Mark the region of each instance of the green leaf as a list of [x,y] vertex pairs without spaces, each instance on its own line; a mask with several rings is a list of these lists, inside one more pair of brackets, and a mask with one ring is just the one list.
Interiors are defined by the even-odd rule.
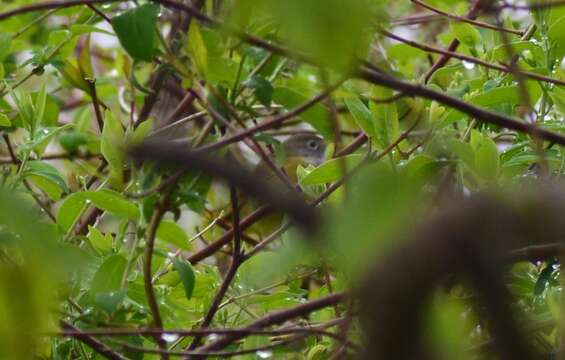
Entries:
[[[472,104],[484,107],[491,107],[497,105],[508,103],[512,104],[516,104],[520,102],[520,98],[519,91],[517,86],[503,86],[482,92],[467,99],[468,102]],[[444,122],[448,123],[459,120],[466,115],[456,110],[452,110],[448,112]]]
[[358,98],[354,98],[352,99],[345,99],[345,104],[349,110],[357,124],[368,136],[372,137],[376,136],[374,123],[373,116],[371,112],[367,106]]
[[451,28],[456,38],[463,44],[472,49],[481,42],[481,35],[477,29],[473,26],[467,23],[457,21],[451,22]]
[[207,80],[212,83],[222,83],[233,84],[236,79],[238,70],[238,66],[234,60],[229,58],[219,57],[214,57],[210,56],[208,60],[208,69]]
[[332,249],[330,254],[338,254],[335,261],[351,276],[361,276],[366,272],[367,266],[377,263],[387,256],[390,250],[398,246],[397,238],[412,224],[421,220],[417,205],[422,198],[421,182],[416,182],[411,178],[398,171],[393,171],[386,166],[388,162],[381,161],[368,164],[359,170],[348,183],[352,191],[348,194],[348,201],[344,201],[339,210],[334,213],[334,217],[328,220],[323,230],[327,243]]
[[39,161],[31,161],[26,164],[25,176],[30,178],[38,187],[45,191],[50,198],[55,201],[59,200],[63,192],[70,192],[64,180],[60,175],[57,169],[53,166],[47,163]]
[[90,200],[94,205],[102,210],[136,221],[139,216],[139,211],[136,205],[122,195],[114,191],[107,189],[103,189],[98,191],[90,191],[79,193],[75,193],[67,197],[59,210],[57,217],[57,223],[62,227],[64,231],[68,231],[76,221],[87,200]]
[[87,82],[82,76],[80,71],[73,63],[68,60],[63,61],[54,63],[55,68],[59,71],[65,80],[71,85],[88,93],[90,92],[89,88],[89,84]]
[[83,193],[73,193],[65,198],[58,212],[57,217],[57,224],[62,228],[64,232],[68,232],[71,227],[77,220],[80,215],[83,208],[87,199],[86,198]]
[[565,50],[565,15],[551,25],[547,33],[547,36],[551,44],[556,47],[557,57],[560,58],[562,57]]
[[306,359],[309,360],[321,360],[326,359],[330,356],[330,351],[327,346],[320,344],[314,345],[316,346],[311,347],[307,354]]
[[[330,160],[313,170],[301,180],[301,184],[306,186],[327,183],[335,181],[339,179],[343,176],[343,171],[348,172],[356,166],[362,161],[364,156],[359,154],[354,154]],[[346,165],[344,170],[341,165]]]
[[440,167],[440,162],[435,160],[433,157],[426,155],[416,155],[407,162],[403,167],[404,174],[409,177],[416,180],[421,179],[425,180],[430,178],[430,176],[435,174]]
[[51,52],[57,50],[57,56],[63,59],[69,57],[72,53],[75,47],[76,41],[72,41],[74,35],[68,30],[62,29],[64,30],[56,30],[49,33],[48,41],[47,43]]
[[104,234],[95,227],[89,225],[88,227],[89,231],[87,236],[91,244],[95,250],[102,254],[107,253],[111,251],[113,246],[113,239],[111,234],[109,233]]
[[127,11],[122,14],[112,18],[112,26],[122,46],[133,59],[151,62],[155,52],[155,35],[157,19],[160,9],[159,5],[152,3],[148,3]]
[[[61,106],[60,100],[56,96],[52,95],[47,92],[45,102],[43,113],[42,117],[37,116],[37,122],[45,127],[55,127],[59,126],[59,121],[60,104]],[[35,92],[31,94],[32,96],[32,100],[37,103],[42,92]]]
[[148,119],[137,126],[131,135],[129,142],[132,144],[140,144],[147,136],[152,129],[153,127],[153,121],[152,119]]
[[409,62],[414,60],[416,58],[421,57],[427,55],[423,50],[412,47],[406,44],[401,43],[397,43],[388,47],[387,50],[388,57],[394,60],[397,60]]
[[473,130],[471,134],[471,145],[475,152],[475,169],[480,176],[487,180],[495,180],[500,170],[500,162],[497,147],[493,140],[487,136],[475,130]]
[[560,87],[556,86],[548,93],[552,100],[554,104],[557,111],[563,115],[565,114],[565,90]]
[[161,240],[176,247],[186,250],[190,249],[189,239],[184,230],[177,224],[175,222],[163,220],[160,223],[156,233],[156,237]]
[[124,151],[124,141],[125,133],[121,123],[117,120],[111,112],[108,110],[105,114],[101,143],[101,152],[104,157],[110,166],[112,178],[119,183],[123,181]]
[[39,154],[43,153],[43,152],[54,136],[60,132],[72,127],[73,127],[73,124],[67,124],[60,127],[48,127],[40,129],[37,131],[32,141],[29,141],[20,147],[20,151],[24,151],[25,152],[33,150]]
[[272,84],[260,75],[255,75],[250,79],[243,84],[253,89],[256,98],[263,106],[270,107],[272,99],[273,93],[273,89]]
[[206,78],[208,71],[208,58],[207,49],[202,36],[198,22],[192,21],[188,32],[187,39],[185,46],[187,51],[191,56],[193,60],[197,70],[202,77]]
[[75,131],[70,131],[64,133],[59,136],[59,142],[62,147],[69,153],[73,154],[78,150],[80,146],[86,144],[88,140],[88,136],[84,133]]
[[[395,103],[380,103],[370,102],[369,108],[375,120],[375,139],[379,147],[383,149],[388,146],[400,136],[398,115]],[[378,99],[383,99],[390,98],[393,94],[392,90],[381,87],[375,87],[372,93],[373,96]]]
[[5,33],[0,33],[0,62],[2,62],[9,54],[11,47],[12,42],[12,38],[9,34]]
[[140,213],[138,207],[126,197],[119,193],[108,189],[103,189],[96,191],[88,191],[83,193],[85,197],[93,203],[97,207],[103,210],[119,216],[122,216],[131,220],[138,220]]
[[122,255],[111,255],[105,259],[105,260],[96,272],[93,278],[90,289],[92,294],[105,293],[120,290],[122,278],[127,265],[127,261]]
[[272,16],[287,37],[291,47],[307,53],[323,65],[347,71],[352,68],[358,58],[365,58],[369,43],[369,38],[365,32],[373,14],[366,0],[349,0],[345,3],[341,0],[311,0],[307,1],[301,0],[269,0],[267,3]]
[[[530,51],[538,63],[542,63],[545,59],[545,55],[542,48],[538,45],[530,41],[517,41],[510,43],[514,54],[518,55],[526,51]],[[507,45],[503,44],[495,47],[492,51],[491,55],[494,60],[502,62],[506,62],[508,58],[507,49]]]
[[469,143],[457,140],[453,140],[448,143],[448,148],[460,159],[470,168],[474,168],[475,164],[475,154],[473,149]]
[[[311,125],[323,136],[328,139],[333,137],[333,131],[332,124],[330,123],[326,109],[321,104],[315,104],[299,116]],[[274,89],[273,100],[290,110],[307,102],[310,98],[293,89],[282,87],[278,87]]]
[[60,199],[63,192],[59,186],[48,178],[39,175],[27,173],[26,178],[29,180],[36,186],[46,193],[49,198],[54,201],[58,201]]
[[7,115],[2,113],[0,113],[0,126],[9,127],[12,125],[11,121]]
[[180,276],[185,292],[186,297],[189,301],[191,299],[195,285],[195,274],[193,269],[189,262],[185,260],[174,259],[173,262],[174,269],[177,271]]
[[81,74],[84,79],[94,79],[94,73],[91,61],[90,42],[90,35],[87,35],[84,42],[82,47],[78,56],[78,67]]
[[100,292],[95,295],[95,303],[104,311],[109,314],[114,313],[118,308],[125,298],[127,294],[127,290],[123,290],[106,292]]
[[24,128],[28,130],[28,132],[33,133],[35,132],[34,123],[34,111],[33,104],[31,96],[28,92],[23,92],[18,96],[14,90],[7,84],[9,93],[13,101],[16,105],[20,118]]
[[47,97],[47,93],[45,83],[42,86],[41,90],[37,95],[34,104],[35,114],[35,128],[36,128],[40,125],[42,120],[44,117],[45,110]]

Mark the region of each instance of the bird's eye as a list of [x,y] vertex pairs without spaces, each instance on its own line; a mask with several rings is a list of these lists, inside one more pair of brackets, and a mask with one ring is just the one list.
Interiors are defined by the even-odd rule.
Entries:
[[309,140],[307,143],[308,148],[312,150],[317,150],[319,146],[318,142],[314,140]]

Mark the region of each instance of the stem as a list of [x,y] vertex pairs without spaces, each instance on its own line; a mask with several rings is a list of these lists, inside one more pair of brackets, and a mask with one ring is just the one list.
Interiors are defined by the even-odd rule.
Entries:
[[[155,209],[150,222],[148,228],[145,246],[143,265],[143,274],[145,294],[153,319],[153,325],[158,329],[163,329],[163,323],[160,314],[159,307],[153,287],[152,282],[152,276],[151,272],[152,266],[152,262],[156,233],[163,216],[167,210],[168,204],[173,190],[176,184],[171,184],[164,193],[156,204]],[[160,336],[155,338],[160,348],[163,349],[167,348],[166,342]],[[162,359],[165,360],[169,357],[162,355]]]
[[[220,307],[222,300],[226,293],[237,272],[238,269],[242,262],[241,243],[241,236],[238,197],[236,188],[232,185],[230,185],[230,199],[232,207],[233,225],[234,241],[232,251],[232,261],[229,269],[225,276],[223,281],[210,306],[200,326],[201,330],[207,328],[210,324],[214,316]],[[195,336],[187,350],[193,350],[199,345],[202,338],[201,336]]]

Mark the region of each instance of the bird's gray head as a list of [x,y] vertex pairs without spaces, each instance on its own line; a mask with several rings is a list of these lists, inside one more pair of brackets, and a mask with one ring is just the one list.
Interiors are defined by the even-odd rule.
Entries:
[[325,154],[326,144],[322,138],[313,134],[298,134],[290,137],[283,142],[285,153],[288,158],[301,158],[304,163],[317,166],[323,163],[325,159]]

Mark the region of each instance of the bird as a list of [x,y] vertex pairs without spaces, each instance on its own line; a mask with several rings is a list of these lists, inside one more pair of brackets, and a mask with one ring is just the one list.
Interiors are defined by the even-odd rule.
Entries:
[[[284,162],[281,167],[284,173],[294,185],[298,183],[297,170],[299,166],[306,167],[310,165],[315,166],[321,165],[325,161],[326,144],[323,138],[315,134],[307,133],[301,133],[290,136],[281,143],[284,154]],[[273,171],[266,161],[261,160],[252,171],[258,179],[266,182],[274,188],[283,191],[292,191]],[[278,228],[282,222],[283,218],[283,214],[279,213],[273,213],[251,226],[248,230],[249,233],[254,234],[261,238],[268,235]],[[247,200],[244,196],[240,196],[241,210],[241,215],[246,216],[259,206],[255,201]]]
[[[299,165],[306,166],[310,165],[317,166],[321,165],[325,159],[325,155],[326,145],[324,139],[314,134],[306,133],[304,134],[298,134],[291,136],[282,142],[282,146],[285,158],[282,168],[291,181],[296,184],[298,180],[296,172]],[[266,162],[262,160],[258,163],[253,171],[259,178],[272,183],[274,179],[278,179]]]
[[[326,144],[320,136],[310,133],[301,133],[290,136],[280,143],[284,156],[284,162],[281,168],[285,174],[293,184],[298,184],[297,173],[298,166],[306,166],[310,165],[317,166],[321,165],[325,160]],[[285,182],[276,175],[266,161],[261,160],[254,166],[250,166],[238,147],[233,147],[228,154],[228,159],[239,162],[242,167],[249,169],[258,179],[266,182],[274,188],[283,191],[292,191]],[[265,216],[245,230],[242,234],[242,239],[254,246],[264,238],[275,231],[282,225],[284,214],[280,212],[275,212]],[[262,205],[246,197],[244,193],[238,192],[238,205],[240,220]],[[231,256],[221,256],[216,259],[216,264],[221,274],[225,274],[229,267]],[[213,210],[210,215],[215,218],[219,217]],[[271,154],[270,158],[275,164],[275,155]]]

